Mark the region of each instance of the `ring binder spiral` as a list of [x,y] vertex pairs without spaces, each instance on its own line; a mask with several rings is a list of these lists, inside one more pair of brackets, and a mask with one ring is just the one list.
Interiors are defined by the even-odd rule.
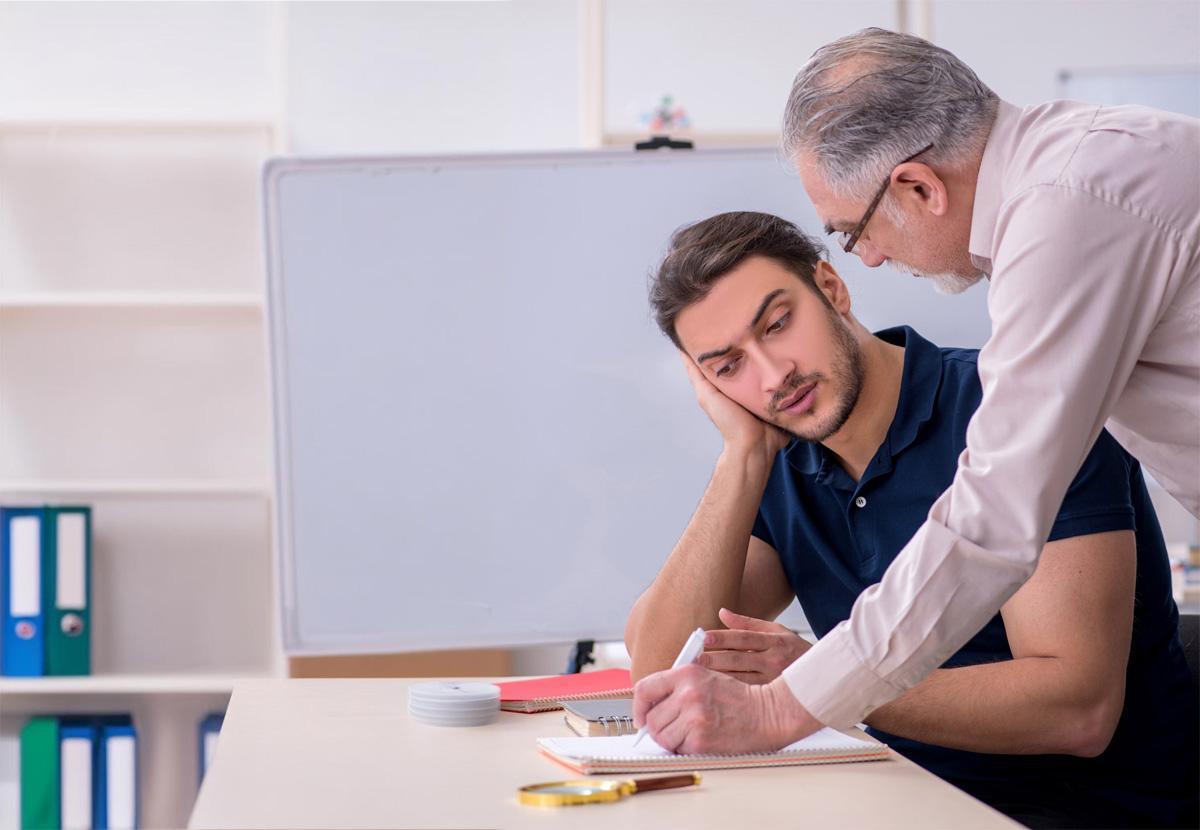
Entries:
[[636,733],[632,715],[632,699],[616,699],[581,701],[562,701],[566,725],[580,737],[615,736]]

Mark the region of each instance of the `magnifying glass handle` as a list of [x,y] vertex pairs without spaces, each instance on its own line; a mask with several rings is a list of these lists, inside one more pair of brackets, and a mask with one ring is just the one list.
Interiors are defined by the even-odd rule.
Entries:
[[678,775],[635,779],[631,782],[636,786],[634,793],[696,785],[700,784],[701,778],[698,773],[687,773]]

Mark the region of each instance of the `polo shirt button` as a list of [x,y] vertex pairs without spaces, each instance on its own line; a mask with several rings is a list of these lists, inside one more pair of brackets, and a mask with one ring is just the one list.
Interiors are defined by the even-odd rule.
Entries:
[[866,507],[867,501],[864,496],[860,496],[855,499],[855,503],[856,507],[861,508]]

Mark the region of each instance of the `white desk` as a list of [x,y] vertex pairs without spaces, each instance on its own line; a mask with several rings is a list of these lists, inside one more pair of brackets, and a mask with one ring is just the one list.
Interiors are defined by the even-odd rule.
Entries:
[[536,737],[569,734],[560,711],[531,715],[502,712],[492,725],[472,728],[438,728],[417,723],[407,715],[407,680],[264,680],[236,685],[215,756],[191,818],[191,827],[365,828],[369,827],[538,828],[736,827],[877,828],[1014,828],[1020,826],[896,754],[888,761],[784,768],[707,771],[699,788],[639,794],[617,803],[551,809],[519,806],[514,793],[523,784],[579,777],[536,752]]

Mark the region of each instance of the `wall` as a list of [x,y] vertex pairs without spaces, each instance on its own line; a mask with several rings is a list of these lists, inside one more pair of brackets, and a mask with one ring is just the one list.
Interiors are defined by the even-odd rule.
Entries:
[[1200,3],[1190,0],[1025,0],[1004,3],[933,0],[933,37],[938,43],[959,55],[1001,96],[1016,104],[1027,105],[1062,96],[1058,75],[1061,70],[1173,67],[1200,68]]
[[276,47],[277,7],[262,3],[198,3],[0,2],[0,119],[53,119],[255,119],[275,113],[280,67]]
[[[506,2],[293,3],[57,3],[11,2],[0,4],[0,118],[255,117],[285,111],[291,148],[302,153],[384,152],[533,149],[576,146],[579,141],[581,4],[554,0],[513,0]],[[813,49],[830,39],[866,25],[896,26],[896,4],[890,0],[797,3],[781,0],[606,0],[603,17],[606,42],[604,128],[612,133],[637,129],[639,116],[669,92],[688,109],[699,131],[767,133],[775,130],[790,80]],[[932,0],[932,37],[964,58],[1002,95],[1021,105],[1056,96],[1060,69],[1200,66],[1200,3],[1188,0]]]
[[291,150],[301,154],[491,151],[578,146],[578,18],[576,4],[557,0],[519,0],[515,2],[409,3],[299,3],[286,7],[286,102]]
[[[576,146],[580,144],[582,3],[514,0],[509,2],[411,3],[0,3],[0,119],[281,119],[291,151],[310,154],[531,150]],[[866,25],[895,26],[897,5],[889,0],[822,2],[675,0],[607,0],[602,15],[606,44],[604,130],[616,133],[640,129],[639,116],[669,92],[689,110],[698,131],[766,135],[775,131],[791,79],[812,50],[827,40]],[[1060,69],[1094,67],[1200,66],[1200,4],[1192,0],[1044,0],[1036,2],[972,2],[933,0],[932,37],[967,59],[1000,94],[1019,104],[1055,97]],[[1195,537],[1195,522],[1167,502],[1169,532]],[[922,303],[922,292],[905,292],[898,302]],[[544,664],[517,659],[517,669],[534,670]]]

